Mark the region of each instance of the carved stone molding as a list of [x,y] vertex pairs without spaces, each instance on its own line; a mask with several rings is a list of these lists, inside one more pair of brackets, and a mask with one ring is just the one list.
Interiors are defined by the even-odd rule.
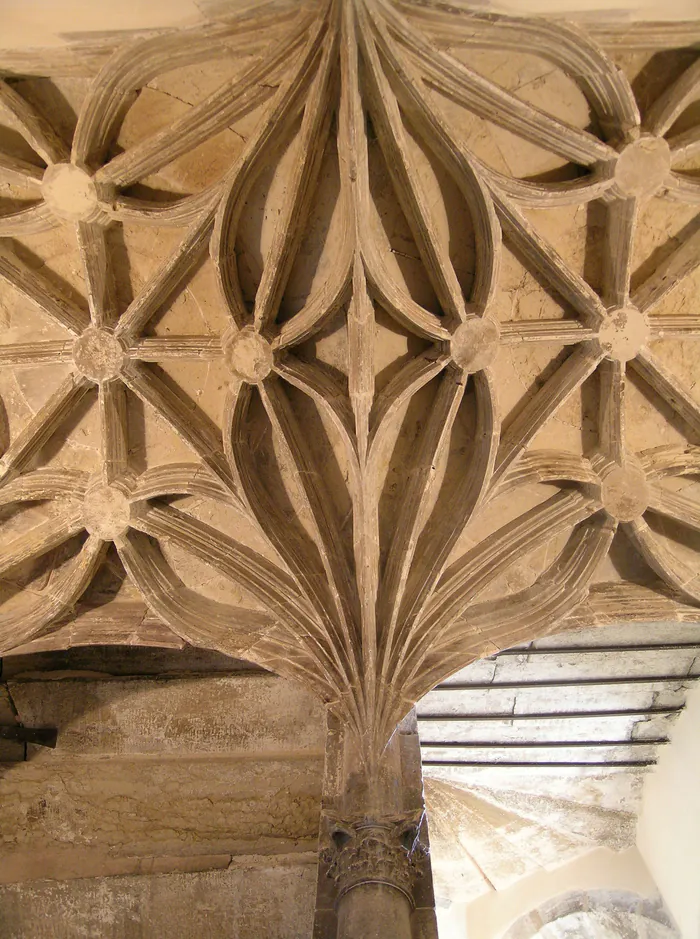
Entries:
[[351,729],[329,713],[319,842],[320,846],[314,936],[318,939],[333,937],[352,939],[370,935],[380,937],[392,930],[394,935],[437,937],[427,821],[424,808],[420,745],[415,715],[413,711],[400,724],[377,764],[370,766],[362,762],[364,748]]
[[0,648],[6,651],[40,639],[71,618],[76,605],[105,606],[105,585],[143,603],[181,639],[243,657],[307,683],[352,727],[371,761],[416,699],[476,656],[576,621],[584,608],[624,616],[639,587],[681,612],[699,605],[700,403],[693,379],[700,320],[693,304],[700,264],[697,99],[700,65],[686,50],[654,85],[633,57],[614,61],[577,26],[467,13],[459,4],[321,0],[248,10],[202,28],[149,37],[116,50],[91,84],[74,94],[74,119],[61,114],[48,81],[0,79],[0,118],[10,132],[0,168],[8,209],[0,218],[0,296],[12,313],[0,353],[0,393],[7,415],[0,469],[0,504],[8,514],[0,539]]
[[384,884],[400,891],[413,903],[413,881],[424,874],[418,861],[423,859],[427,850],[420,840],[420,828],[423,816],[391,817],[373,819],[331,820],[330,840],[333,848],[327,849],[324,859],[328,866],[327,876],[333,879],[337,893],[337,903],[350,890],[364,884],[375,883]]

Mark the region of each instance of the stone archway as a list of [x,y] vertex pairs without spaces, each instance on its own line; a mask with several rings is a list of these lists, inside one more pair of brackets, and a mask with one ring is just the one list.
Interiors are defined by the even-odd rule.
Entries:
[[591,890],[567,893],[547,902],[519,919],[503,934],[502,939],[619,939],[679,939],[679,934],[659,901],[650,900],[628,891]]

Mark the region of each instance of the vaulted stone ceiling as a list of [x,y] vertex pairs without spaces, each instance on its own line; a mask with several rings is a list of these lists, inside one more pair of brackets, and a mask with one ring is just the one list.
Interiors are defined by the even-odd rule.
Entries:
[[697,106],[700,66],[695,53],[620,53],[616,62],[575,26],[477,15],[451,4],[358,2],[266,5],[202,28],[150,37],[117,50],[91,83],[75,75],[8,74],[0,84],[2,209],[0,393],[3,402],[1,650],[25,648],[95,610],[124,642],[123,610],[148,607],[153,627],[301,679],[326,698],[376,753],[407,709],[432,686],[479,655],[577,623],[694,616],[700,593],[698,562],[700,400],[695,389],[700,318],[694,304],[700,258]]

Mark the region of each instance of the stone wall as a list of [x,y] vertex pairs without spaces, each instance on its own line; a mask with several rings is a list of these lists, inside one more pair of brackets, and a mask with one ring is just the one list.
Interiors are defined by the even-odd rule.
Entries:
[[6,885],[0,888],[0,932],[4,939],[137,939],[219,939],[224,936],[244,939],[308,939],[312,929],[316,874],[316,855],[312,854],[277,858],[248,858],[235,861],[227,870],[144,876],[105,877],[64,881],[41,880],[30,883]]
[[5,658],[5,690],[25,727],[57,727],[59,739],[55,750],[28,745],[27,762],[0,763],[0,936],[4,939],[78,939],[82,937],[203,939],[209,937],[288,939],[310,936],[313,918],[325,725],[323,708],[300,687],[269,674],[254,671],[211,674],[186,673],[188,664],[202,664],[183,653],[178,674],[157,673],[164,663],[148,654],[124,656],[116,650],[101,657],[58,654],[53,666],[49,655]]

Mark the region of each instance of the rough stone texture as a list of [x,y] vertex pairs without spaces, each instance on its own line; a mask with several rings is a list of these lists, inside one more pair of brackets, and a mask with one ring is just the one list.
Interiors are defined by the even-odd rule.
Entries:
[[248,858],[233,862],[226,870],[146,876],[94,878],[67,882],[37,881],[30,884],[7,885],[0,888],[0,915],[3,939],[92,939],[97,936],[112,939],[134,939],[171,936],[180,939],[220,939],[223,935],[240,939],[307,939],[311,933],[317,859],[312,855],[281,858]]
[[311,850],[316,844],[323,765],[324,723],[322,709],[299,687],[267,675],[212,677],[93,680],[62,678],[60,672],[43,680],[9,681],[8,690],[25,726],[58,728],[58,745],[54,751],[29,745],[28,762],[3,766],[0,775],[0,835],[3,844],[0,881],[7,882],[139,871],[220,867],[237,855]]
[[[95,79],[7,77],[0,82],[0,175],[6,211],[0,218],[0,297],[7,323],[0,355],[0,394],[7,417],[0,491],[6,513],[1,550],[0,645],[6,650],[41,641],[61,622],[56,644],[90,640],[90,627],[65,631],[76,609],[118,622],[110,634],[138,641],[124,615],[127,603],[143,603],[171,638],[214,648],[304,681],[333,706],[375,757],[409,707],[437,681],[485,652],[532,637],[585,610],[592,586],[619,617],[640,584],[681,611],[699,602],[697,469],[700,416],[693,369],[700,324],[691,304],[698,281],[698,144],[692,108],[700,73],[683,51],[657,65],[633,47],[614,62],[584,32],[550,20],[518,21],[420,4],[359,2],[234,9],[211,25],[139,40],[115,53]],[[669,43],[663,28],[645,34],[646,45]]]
[[696,53],[684,48],[695,34],[649,26],[631,39],[599,29],[611,56],[588,31],[551,20],[514,20],[439,4],[376,0],[308,2],[230,8],[206,26],[138,38],[118,49],[95,76],[41,59],[0,79],[0,302],[4,328],[0,356],[0,649],[29,651],[89,642],[189,643],[231,654],[306,683],[353,735],[359,759],[375,776],[395,726],[423,694],[480,656],[560,630],[620,620],[697,620],[700,599],[699,546],[700,401],[696,388],[700,260]]

